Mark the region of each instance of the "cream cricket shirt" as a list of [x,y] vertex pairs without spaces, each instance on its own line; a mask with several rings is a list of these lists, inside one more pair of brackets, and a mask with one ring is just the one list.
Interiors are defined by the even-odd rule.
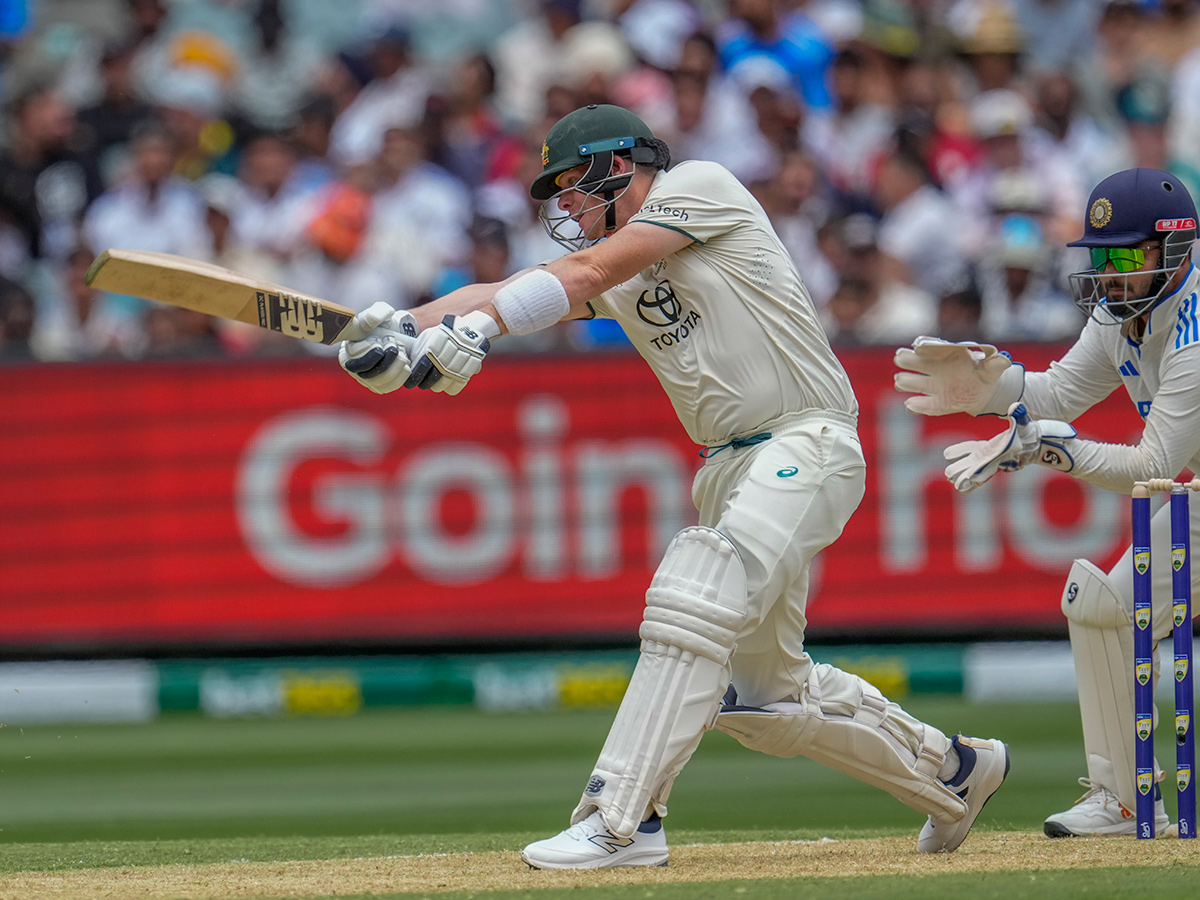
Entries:
[[830,347],[805,286],[760,205],[732,174],[716,163],[690,160],[656,176],[643,208],[629,221],[653,223],[683,232],[696,242],[601,295],[591,304],[598,316],[616,319],[661,382],[689,436],[697,443],[712,446],[760,432],[775,419],[808,410],[830,410],[857,417],[858,407],[849,380]]

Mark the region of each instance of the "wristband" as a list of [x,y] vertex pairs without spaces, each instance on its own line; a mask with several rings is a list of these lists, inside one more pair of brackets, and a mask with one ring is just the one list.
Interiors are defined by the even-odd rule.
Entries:
[[499,289],[493,299],[493,305],[510,333],[516,335],[530,334],[548,327],[562,320],[570,311],[570,303],[564,287],[557,277],[543,268],[538,268]]

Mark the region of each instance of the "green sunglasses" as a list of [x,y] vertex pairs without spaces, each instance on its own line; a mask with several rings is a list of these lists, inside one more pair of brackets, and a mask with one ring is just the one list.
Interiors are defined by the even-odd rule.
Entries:
[[1146,250],[1139,248],[1123,248],[1089,247],[1092,266],[1097,272],[1101,272],[1110,261],[1117,273],[1128,273],[1136,271],[1142,268],[1145,262]]

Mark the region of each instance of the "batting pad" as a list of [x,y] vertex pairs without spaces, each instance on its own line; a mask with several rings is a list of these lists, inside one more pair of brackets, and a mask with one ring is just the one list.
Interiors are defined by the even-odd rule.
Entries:
[[967,805],[936,776],[951,749],[951,741],[940,732],[921,723],[890,702],[875,687],[859,677],[822,663],[813,667],[799,702],[781,701],[760,708],[728,706],[721,709],[715,725],[748,748],[779,757],[805,756],[884,790],[912,808],[946,822],[958,821],[966,813]]
[[642,640],[639,660],[591,777],[571,820],[574,825],[600,809],[609,828],[620,837],[631,837],[651,809],[664,816],[671,785],[696,748],[704,732],[711,727],[730,678],[729,658],[747,615],[746,576],[737,550],[728,539],[714,529],[696,526],[685,529],[674,537],[648,589],[643,623],[638,633]]
[[1134,709],[1134,661],[1132,620],[1117,589],[1102,571],[1086,560],[1075,560],[1069,574],[1060,606],[1068,622],[1075,667],[1089,776],[1092,782],[1110,788],[1128,811],[1136,808]]

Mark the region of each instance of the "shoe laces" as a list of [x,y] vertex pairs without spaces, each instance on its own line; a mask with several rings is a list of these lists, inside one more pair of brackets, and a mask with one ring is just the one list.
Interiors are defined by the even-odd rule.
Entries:
[[1102,807],[1107,808],[1110,802],[1115,802],[1120,805],[1115,794],[1102,785],[1092,783],[1088,777],[1080,777],[1077,782],[1086,789],[1085,793],[1076,800],[1076,805],[1090,800],[1099,803]]

